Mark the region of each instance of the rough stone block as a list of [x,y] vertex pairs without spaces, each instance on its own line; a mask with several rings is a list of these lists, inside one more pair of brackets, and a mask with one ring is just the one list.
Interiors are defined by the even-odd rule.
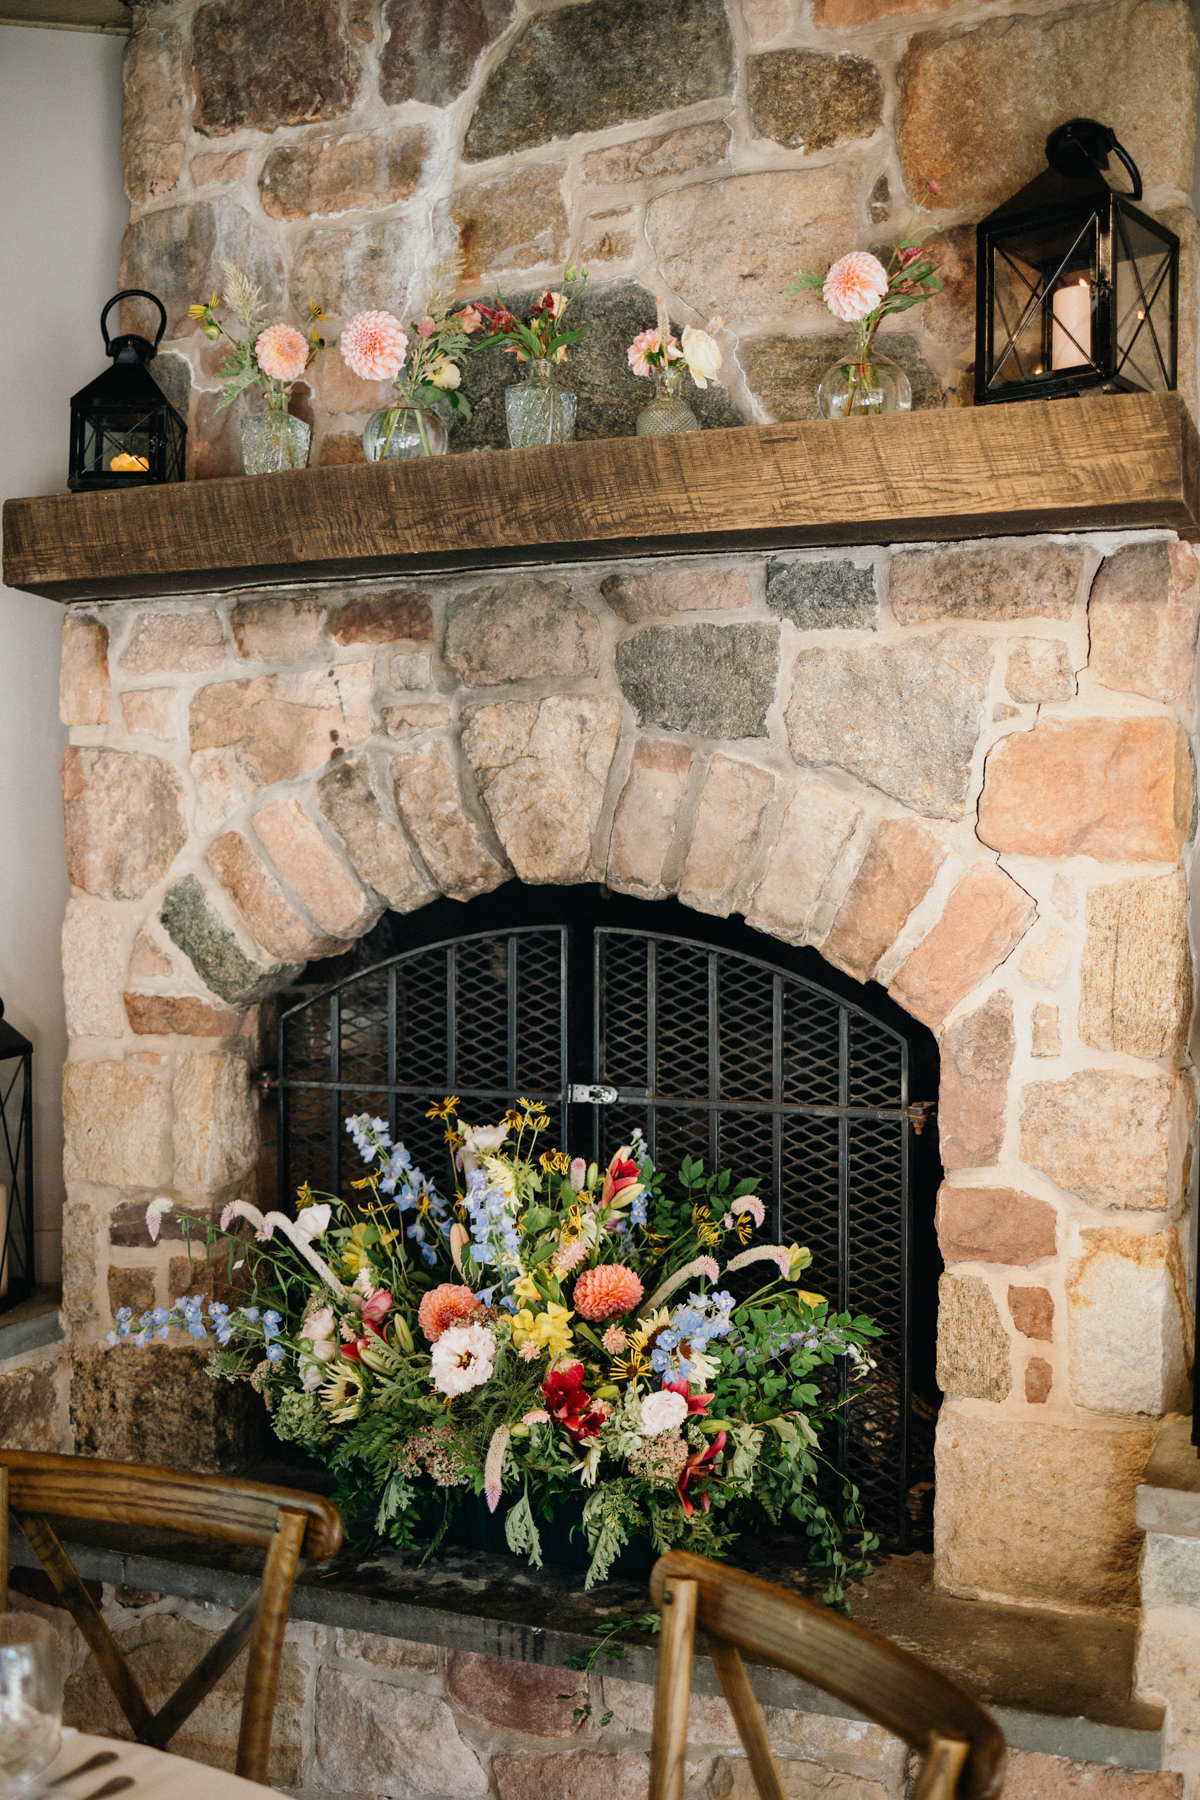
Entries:
[[696,168],[715,167],[728,162],[731,137],[729,126],[723,121],[712,121],[603,148],[585,155],[583,166],[583,182],[586,188],[646,180],[683,173]]
[[[146,1201],[119,1202],[111,1211],[108,1226],[108,1244],[114,1248],[152,1250],[153,1246],[146,1225]],[[183,1223],[177,1214],[172,1212],[162,1215],[157,1242],[182,1242],[185,1236]],[[188,1208],[194,1217],[201,1218],[206,1217],[206,1209],[202,1206]]]
[[342,1660],[367,1664],[383,1670],[409,1670],[429,1674],[440,1670],[447,1654],[440,1646],[372,1634],[350,1629],[336,1628],[334,1632],[334,1654]]
[[[895,129],[906,192],[923,195],[930,178],[941,182],[932,206],[983,215],[1042,171],[1046,120],[1078,117],[1086,99],[1089,115],[1109,121],[1141,170],[1147,186],[1187,191],[1191,180],[1197,49],[1186,6],[1177,2],[1161,8],[1149,0],[1120,0],[1119,4],[1043,17],[1032,15],[997,18],[967,30],[922,33],[911,40],[899,70],[901,101]],[[989,94],[986,120],[962,100],[975,92]],[[1125,45],[1128,53],[1113,58],[1111,44]]]
[[419,1770],[422,1790],[451,1795],[483,1795],[489,1783],[475,1752],[460,1734],[450,1707],[441,1698],[338,1671],[324,1673],[317,1689],[315,1728],[316,1781],[338,1792],[365,1787],[374,1795],[407,1797],[413,1793],[412,1771]]
[[346,116],[356,101],[360,81],[359,64],[340,29],[338,8],[329,0],[214,0],[197,11],[192,27],[192,80],[195,92],[194,127],[209,137],[220,137],[246,128],[268,132],[287,125],[305,125]]
[[742,569],[697,569],[671,566],[612,572],[600,582],[600,591],[607,604],[624,620],[637,624],[655,617],[693,611],[736,610],[750,606],[751,597],[748,574]]
[[938,1121],[941,1158],[945,1170],[990,1166],[998,1163],[1005,1131],[1008,1085],[1015,1049],[1012,997],[1003,990],[993,994],[983,1006],[949,1027],[942,1039]]
[[126,728],[131,732],[152,737],[162,742],[172,741],[178,735],[173,718],[176,690],[164,688],[128,691],[121,696],[122,714]]
[[1053,1366],[1044,1358],[1034,1357],[1027,1362],[1024,1379],[1024,1390],[1026,1402],[1030,1404],[1044,1404],[1048,1399],[1053,1387]]
[[126,992],[122,998],[130,1028],[139,1035],[178,1035],[209,1038],[225,1038],[235,1035],[241,1025],[241,1015],[237,1011],[216,1007],[195,996]]
[[[1136,1653],[1134,1693],[1136,1698],[1168,1706],[1170,1736],[1191,1750],[1200,1731],[1200,1711],[1195,1674],[1200,1648],[1200,1637],[1192,1608],[1144,1603]],[[1182,1784],[1181,1775],[1162,1777]]]
[[1043,1003],[1038,1003],[1033,1007],[1031,1041],[1031,1055],[1036,1058],[1053,1058],[1062,1054],[1062,1043],[1058,1007]]
[[[777,1764],[780,1786],[786,1800],[886,1800],[889,1790],[883,1783],[829,1768],[825,1763],[794,1757],[777,1757]],[[754,1800],[757,1790],[745,1757],[717,1757],[703,1789],[704,1800]]]
[[252,827],[281,873],[322,930],[331,936],[351,938],[361,935],[378,917],[378,907],[369,906],[361,887],[327,845],[321,833],[294,796],[275,801],[253,814]]
[[158,295],[167,310],[167,340],[190,336],[196,328],[187,311],[196,294],[211,291],[212,271],[218,259],[233,260],[263,291],[263,305],[273,309],[283,295],[283,266],[274,246],[266,243],[246,212],[226,198],[161,208],[137,214],[126,228],[121,245],[119,280],[122,288],[147,288]]
[[110,707],[110,679],[108,665],[108,628],[93,619],[68,613],[63,618],[59,716],[62,723],[69,725],[92,725],[108,722]]
[[418,185],[428,147],[427,134],[420,126],[392,127],[386,136],[369,132],[350,133],[279,147],[268,156],[259,175],[260,202],[268,217],[287,221],[318,215],[386,207],[409,199]]
[[1184,701],[1191,692],[1200,608],[1200,576],[1195,555],[1189,544],[1161,542],[1127,545],[1104,560],[1093,583],[1088,612],[1090,642],[1089,669],[1100,685],[1166,702]]
[[1031,543],[989,543],[965,547],[955,546],[897,553],[892,560],[889,584],[889,601],[898,623],[915,624],[937,619],[965,619],[996,622],[1032,617],[1069,620],[1085,565],[1083,549],[1038,540]]
[[250,680],[212,683],[198,689],[190,708],[190,740],[192,752],[236,748],[238,762],[263,786],[301,776],[329,761],[334,751],[362,742],[370,733],[370,698],[373,680],[372,664],[366,661],[291,674],[261,676]]
[[601,631],[596,617],[575,599],[567,582],[522,576],[456,596],[448,605],[444,659],[448,667],[467,685],[486,686],[543,677],[569,677],[597,671]]
[[1021,703],[1037,703],[1066,699],[1076,692],[1076,679],[1067,644],[1064,640],[1027,637],[1011,640],[1006,671],[1006,690],[1012,699]]
[[1012,1800],[1182,1800],[1183,1776],[1166,1770],[1143,1770],[1116,1765],[1074,1761],[1038,1752],[1009,1748],[1006,1760],[1005,1794]]
[[567,253],[568,220],[562,197],[563,165],[526,165],[457,190],[440,211],[453,231],[464,260],[463,281],[475,281],[492,272],[507,279],[510,272],[561,263]]
[[564,1738],[574,1736],[573,1697],[564,1695],[565,1682],[559,1669],[452,1650],[446,1662],[447,1690],[450,1698],[462,1711],[486,1724],[545,1738]]
[[877,66],[861,56],[789,48],[751,57],[747,61],[748,95],[751,131],[756,136],[811,153],[848,140],[870,137],[882,124],[883,83]]
[[1037,915],[1034,900],[996,865],[976,862],[953,890],[939,919],[896,974],[888,990],[902,1006],[936,1030],[949,1012],[989,973],[1013,951]]
[[412,224],[405,216],[381,219],[368,217],[346,225],[322,225],[305,232],[296,243],[292,259],[289,294],[294,313],[303,318],[308,296],[320,296],[328,314],[347,317],[358,309],[386,309],[396,305],[396,295],[405,293],[414,273]]
[[114,1317],[120,1308],[128,1307],[135,1319],[155,1306],[155,1269],[151,1266],[119,1266],[110,1264],[107,1271],[107,1291],[110,1310]]
[[766,873],[755,891],[745,918],[754,927],[795,944],[819,943],[826,933],[841,896],[834,881],[840,859],[861,820],[861,809],[849,796],[816,778],[801,779],[787,810]]
[[1023,952],[1018,965],[1021,974],[1030,982],[1040,986],[1052,987],[1058,984],[1070,965],[1073,949],[1071,936],[1059,926],[1052,925]]
[[104,1061],[100,1062],[68,1062],[63,1069],[63,1100],[65,1135],[64,1174],[66,1181],[83,1181],[120,1188],[150,1187],[164,1180],[168,1097],[163,1083],[145,1069],[127,1063]]
[[868,980],[882,956],[897,938],[912,912],[929,890],[946,855],[945,846],[913,819],[886,818],[880,823],[835,918],[830,933],[821,946],[822,956],[861,981]]
[[1168,718],[1092,719],[1074,721],[1043,720],[1027,732],[1017,732],[1003,739],[988,754],[977,832],[984,843],[1003,852],[1061,858],[1085,854],[1101,861],[1175,861],[1191,824],[1192,780],[1186,738],[1180,728]]
[[429,643],[433,636],[432,615],[428,595],[421,593],[397,590],[381,594],[368,594],[353,598],[330,615],[329,628],[335,642],[345,645],[364,644]]
[[970,1398],[998,1402],[1008,1398],[1012,1385],[1010,1343],[988,1284],[980,1277],[943,1274],[939,1281],[937,1356],[937,1384],[951,1398]]
[[514,15],[513,0],[447,0],[432,9],[421,0],[384,0],[381,17],[384,39],[380,62],[380,89],[385,105],[396,106],[412,99],[438,108],[446,105],[468,87],[478,56],[496,40]]
[[796,658],[786,718],[790,750],[797,762],[835,765],[928,816],[962,818],[971,782],[971,759],[984,719],[984,704],[993,653],[989,640],[946,632],[897,646],[823,647],[802,650]]
[[243,1057],[226,1052],[178,1057],[172,1081],[174,1166],[175,1187],[194,1192],[219,1192],[245,1177],[254,1166],[258,1145],[255,1105],[250,1095],[248,1067]]
[[1081,993],[1078,1022],[1079,1036],[1086,1044],[1149,1059],[1175,1057],[1182,1048],[1192,1010],[1192,969],[1187,923],[1187,882],[1181,870],[1166,876],[1123,881],[1089,888],[1087,898],[1088,931],[1081,967]]
[[148,931],[142,929],[135,939],[129,963],[129,974],[133,977],[168,975],[172,973],[173,965],[170,959],[158,945]]
[[174,769],[158,758],[137,753],[71,747],[65,754],[62,765],[67,869],[73,885],[102,898],[139,899],[165,875],[187,839],[186,806],[183,785]]
[[70,1411],[76,1454],[207,1473],[235,1466],[262,1441],[266,1421],[261,1401],[247,1385],[212,1381],[205,1371],[205,1349],[155,1344],[142,1349],[133,1346],[77,1345],[73,1353]]
[[176,1305],[181,1297],[201,1294],[206,1301],[216,1300],[227,1305],[246,1302],[247,1294],[244,1286],[238,1286],[238,1277],[232,1272],[230,1249],[218,1250],[210,1258],[200,1255],[172,1256],[169,1261],[167,1281],[169,1298]]
[[240,179],[245,174],[249,160],[247,151],[229,152],[214,151],[194,155],[190,162],[190,173],[194,184],[198,189],[208,185],[228,185]]
[[1185,1270],[1175,1229],[1139,1235],[1111,1227],[1080,1232],[1080,1256],[1072,1262],[1067,1277],[1069,1376],[1074,1403],[1097,1412],[1158,1415],[1186,1406],[1189,1386],[1190,1332]]
[[1007,1296],[1010,1312],[1017,1330],[1023,1335],[1035,1340],[1049,1342],[1053,1340],[1054,1300],[1046,1288],[1009,1286]]
[[400,653],[390,659],[388,677],[393,688],[405,693],[415,694],[419,690],[430,689],[433,685],[432,657],[429,652],[409,652]]
[[250,961],[235,936],[215,912],[200,881],[190,874],[167,891],[159,917],[168,936],[187,956],[206,985],[222,999],[232,1004],[251,1003],[282,987],[300,971],[300,963],[264,965]]
[[564,1753],[493,1755],[492,1764],[499,1800],[647,1800],[649,1770],[646,1756],[583,1749]]
[[1137,1574],[1141,1535],[1134,1522],[1134,1496],[1155,1436],[1152,1426],[1075,1426],[967,1414],[944,1405],[938,1423],[936,1460],[935,1585],[944,1592],[1098,1611],[1129,1611],[1138,1605]]
[[[651,11],[632,0],[587,0],[568,14],[560,9],[530,19],[489,74],[468,127],[462,155],[468,161],[481,161],[513,151],[685,107],[733,91],[734,44],[724,6],[717,0],[663,0]],[[671,56],[661,55],[663,43],[671,44]]]
[[248,660],[291,662],[315,649],[320,640],[324,603],[317,597],[282,598],[271,595],[241,600],[233,607],[230,622],[238,654]]
[[1179,1197],[1189,1121],[1187,1099],[1178,1077],[1165,1075],[1142,1077],[1101,1070],[1084,1070],[1063,1081],[1030,1083],[1022,1090],[1021,1159],[1088,1204],[1118,1208],[1159,1209],[1174,1204]]
[[[827,266],[845,250],[845,219],[854,213],[857,196],[857,171],[842,161],[815,169],[766,171],[677,187],[650,201],[645,232],[670,289],[702,316],[714,308],[743,325],[766,323],[779,317],[781,295],[798,268]],[[816,313],[820,298],[790,304]],[[835,359],[836,350],[824,357],[823,370]]]
[[479,893],[490,892],[507,878],[510,871],[491,854],[475,821],[464,812],[457,774],[444,741],[436,740],[425,747],[394,759],[392,765],[395,799],[402,821],[443,894],[463,901]]
[[[831,331],[812,331],[799,335],[772,333],[741,340],[737,354],[750,390],[774,422],[806,421],[817,416],[819,385],[831,366],[851,353],[854,341],[845,328]],[[941,381],[925,355],[922,338],[912,332],[889,330],[879,342],[889,359],[897,363],[909,380],[914,412],[943,405]],[[731,296],[727,304],[737,307],[736,297]],[[752,270],[747,272],[746,280],[753,280]]]
[[1151,1531],[1146,1536],[1141,1575],[1141,1594],[1144,1607],[1170,1606],[1200,1609],[1200,1539]]
[[225,645],[221,619],[215,611],[139,612],[127,646],[119,661],[123,674],[145,674],[165,672],[204,672],[219,668],[225,659]]
[[669,892],[663,881],[664,866],[671,851],[692,764],[692,752],[680,742],[642,738],[635,745],[629,775],[618,803],[609,845],[606,880],[611,888],[647,899],[661,899]]
[[879,616],[874,567],[863,568],[848,560],[790,562],[771,558],[766,566],[766,597],[768,609],[804,630],[844,628],[876,629]]
[[406,913],[434,899],[437,891],[420,871],[398,826],[385,812],[372,787],[369,771],[364,762],[343,760],[320,779],[317,789],[319,805],[345,844],[350,859],[360,877],[396,912]]
[[462,747],[474,770],[484,802],[502,844],[519,878],[527,882],[574,882],[585,878],[610,769],[620,732],[620,706],[616,700],[563,695],[539,701],[476,706],[466,709],[462,731]]
[[183,47],[178,31],[143,29],[132,35],[124,62],[122,152],[125,192],[133,204],[143,204],[171,191],[180,176],[184,151],[184,134],[188,125],[188,81],[183,69]]
[[0,1441],[8,1448],[37,1452],[63,1452],[66,1448],[66,1435],[56,1385],[57,1367],[53,1364],[43,1364],[35,1368],[26,1368],[0,1376]]
[[947,1263],[970,1261],[1026,1266],[1057,1252],[1055,1207],[1031,1195],[1006,1187],[959,1187],[944,1183],[939,1190],[936,1217],[939,1250]]
[[764,769],[717,754],[711,760],[702,788],[698,812],[680,878],[679,895],[681,902],[700,911],[727,917],[744,888],[748,861],[752,855],[764,812],[775,792],[775,777]]
[[258,943],[273,957],[303,960],[322,954],[332,954],[335,947],[342,947],[341,941],[315,931],[290,907],[280,887],[243,834],[231,831],[218,838],[209,849],[207,863],[232,900]]
[[121,1037],[125,1031],[125,1019],[121,999],[125,968],[124,928],[117,909],[104,902],[76,896],[68,902],[62,930],[62,948],[67,1031],[71,1037]]
[[624,641],[617,647],[617,675],[623,691],[643,723],[715,738],[766,737],[766,712],[774,700],[778,670],[778,631],[773,625],[746,623],[723,626],[704,624],[647,629]]

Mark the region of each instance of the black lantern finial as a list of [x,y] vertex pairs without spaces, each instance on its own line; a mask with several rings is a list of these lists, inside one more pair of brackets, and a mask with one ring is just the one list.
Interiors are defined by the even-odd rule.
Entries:
[[[186,426],[145,367],[155,356],[166,325],[166,311],[158,297],[144,290],[125,290],[111,298],[101,313],[101,331],[112,366],[71,398],[71,449],[68,485],[72,491],[136,486],[183,480],[185,469]],[[158,309],[160,321],[154,342],[133,333],[109,338],[107,316],[121,300],[135,297],[150,300]]]
[[[1109,125],[1081,117],[1061,124],[1046,140],[1047,169],[978,225],[976,403],[1066,396],[1097,389],[1106,392],[1165,391],[1176,387],[1179,239],[1133,203],[1143,198],[1140,171]],[[1114,155],[1131,182],[1131,193],[1119,192],[1104,178]]]

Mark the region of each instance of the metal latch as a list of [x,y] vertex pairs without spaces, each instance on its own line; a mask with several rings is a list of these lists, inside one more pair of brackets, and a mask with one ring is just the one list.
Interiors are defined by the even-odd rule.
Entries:
[[618,1100],[618,1090],[614,1087],[602,1085],[588,1085],[574,1084],[569,1087],[568,1095],[569,1101],[574,1104],[610,1105]]
[[933,1101],[923,1101],[911,1104],[907,1110],[907,1115],[913,1127],[914,1134],[918,1136],[922,1135],[926,1122],[930,1120],[936,1115],[937,1103]]

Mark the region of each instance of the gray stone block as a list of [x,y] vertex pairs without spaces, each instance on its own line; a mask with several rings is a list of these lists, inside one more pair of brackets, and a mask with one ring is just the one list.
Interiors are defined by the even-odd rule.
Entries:
[[714,738],[766,737],[766,713],[775,696],[778,668],[778,632],[774,625],[746,623],[728,626],[698,625],[649,629],[623,642],[617,649],[617,673],[622,689],[644,723]]
[[771,558],[766,567],[766,596],[768,609],[805,630],[837,628],[877,629],[878,605],[873,567],[861,568],[847,559],[812,562],[787,562]]

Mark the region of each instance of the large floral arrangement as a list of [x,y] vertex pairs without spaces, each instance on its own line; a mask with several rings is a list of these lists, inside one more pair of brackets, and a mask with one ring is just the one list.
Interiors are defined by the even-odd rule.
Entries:
[[[145,1345],[181,1326],[198,1339],[215,1338],[210,1373],[251,1383],[264,1395],[277,1436],[302,1445],[338,1473],[340,1504],[404,1549],[441,1536],[460,1502],[480,1494],[494,1512],[506,1501],[506,1543],[541,1567],[541,1523],[574,1501],[590,1553],[588,1585],[604,1578],[632,1536],[720,1556],[752,1521],[795,1522],[810,1535],[811,1560],[832,1570],[829,1593],[838,1598],[850,1563],[841,1528],[817,1496],[820,1432],[869,1380],[872,1322],[833,1311],[821,1296],[796,1285],[811,1260],[808,1250],[760,1240],[766,1211],[752,1184],[685,1158],[672,1192],[637,1137],[603,1168],[538,1147],[549,1119],[527,1100],[494,1127],[464,1124],[451,1098],[429,1115],[443,1119],[462,1186],[444,1197],[374,1117],[346,1121],[366,1167],[353,1204],[303,1188],[295,1220],[235,1200],[221,1219],[234,1278],[248,1284],[244,1304],[188,1298],[134,1320],[126,1308],[109,1340]],[[160,1198],[147,1211],[152,1237],[172,1202]],[[846,1484],[848,1520],[857,1521],[857,1494]],[[857,1557],[875,1542],[859,1527]]]
[[444,401],[467,423],[472,409],[460,390],[462,359],[470,349],[469,337],[482,327],[481,315],[471,306],[452,313],[449,296],[461,271],[462,259],[457,255],[434,267],[420,316],[412,322],[412,341],[395,315],[383,310],[361,311],[348,320],[338,341],[343,359],[352,372],[364,380],[393,380],[398,402],[386,410],[384,425],[385,448],[408,413],[415,414],[425,455],[432,454],[423,412]]

